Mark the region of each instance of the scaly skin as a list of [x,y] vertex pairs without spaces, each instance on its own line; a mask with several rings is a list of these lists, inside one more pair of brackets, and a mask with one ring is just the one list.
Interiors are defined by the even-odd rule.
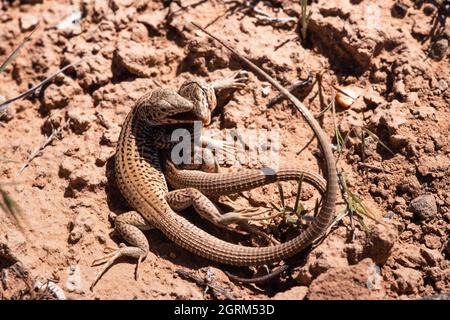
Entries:
[[[333,216],[337,187],[336,171],[329,140],[319,125],[306,108],[291,94],[276,81],[246,59],[242,58],[269,81],[297,107],[303,114],[318,138],[326,161],[327,187],[321,177],[296,168],[281,167],[279,171],[267,173],[272,169],[250,170],[227,174],[221,173],[214,174],[197,171],[179,171],[173,166],[167,167],[168,179],[173,186],[187,188],[183,190],[201,192],[207,195],[224,195],[248,190],[278,181],[297,180],[303,175],[305,181],[314,185],[325,194],[322,207],[314,220],[305,231],[288,242],[266,247],[248,247],[229,243],[207,233],[176,213],[168,202],[169,195],[159,156],[160,147],[154,143],[156,130],[165,124],[175,123],[170,116],[191,111],[206,124],[210,122],[210,110],[193,107],[189,100],[197,97],[184,93],[185,100],[177,100],[176,93],[168,90],[158,90],[140,99],[125,120],[118,142],[115,165],[117,184],[122,194],[139,215],[129,215],[130,219],[120,220],[121,216],[116,219],[116,230],[133,246],[127,247],[123,246],[107,257],[97,260],[103,262],[109,259],[107,265],[95,280],[93,286],[108,266],[121,254],[137,258],[139,263],[148,253],[148,244],[146,239],[137,228],[145,229],[150,225],[159,229],[172,241],[191,252],[208,259],[227,264],[241,266],[261,265],[285,259],[301,251],[325,231]],[[215,103],[215,97],[210,96],[209,91],[203,90],[209,103]],[[183,87],[179,93],[183,95]],[[174,112],[173,107],[179,109]]]

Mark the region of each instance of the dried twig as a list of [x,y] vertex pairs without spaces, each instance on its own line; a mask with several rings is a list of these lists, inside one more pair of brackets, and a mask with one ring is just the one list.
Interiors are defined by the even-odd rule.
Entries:
[[17,96],[7,100],[0,104],[0,111],[7,109],[11,103],[24,98],[30,94],[34,92],[46,84],[51,81],[59,74],[71,67],[74,67],[80,64],[89,58],[93,57],[92,56],[88,56],[81,59],[62,68],[57,71],[35,86],[28,90],[22,93]]
[[235,300],[234,296],[229,292],[230,290],[226,288],[222,288],[209,282],[210,281],[201,278],[197,276],[192,273],[185,271],[181,269],[176,269],[176,273],[188,279],[192,280],[199,285],[205,287],[207,290],[207,288],[211,288],[216,296],[217,292],[218,293],[224,296],[226,299],[231,300]]
[[377,172],[392,173],[392,172],[381,167],[376,166],[368,164],[364,162],[358,162],[358,166],[373,170]]
[[24,170],[30,164],[32,160],[41,155],[42,152],[45,148],[47,146],[56,138],[61,131],[62,127],[57,129],[52,131],[52,132],[49,136],[45,136],[45,140],[44,141],[41,145],[34,149],[34,150],[28,157],[26,162],[25,162],[15,176],[19,176]]
[[[314,80],[313,76],[310,72],[305,80],[301,80],[294,83],[290,85],[286,88],[288,91],[292,93],[299,90],[304,90],[308,87],[313,85],[313,80]],[[267,105],[267,109],[268,108],[274,107],[273,106],[286,98],[284,95],[280,94],[275,97],[271,99]]]

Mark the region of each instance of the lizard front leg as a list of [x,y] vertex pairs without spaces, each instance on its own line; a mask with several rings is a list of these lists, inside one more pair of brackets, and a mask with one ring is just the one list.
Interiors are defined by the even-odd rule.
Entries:
[[107,247],[110,253],[103,257],[93,261],[92,266],[101,264],[105,264],[92,283],[90,289],[92,290],[95,285],[108,268],[119,258],[123,256],[127,256],[137,259],[137,262],[135,272],[135,278],[138,279],[138,271],[141,261],[146,257],[149,252],[149,245],[147,239],[142,231],[150,230],[152,227],[137,211],[130,211],[120,215],[110,214],[111,219],[114,221],[115,227],[114,232],[118,233],[122,238],[130,244],[130,246],[126,246],[125,244],[121,243],[118,248]]
[[233,73],[225,77],[218,79],[215,80],[211,82],[211,86],[217,91],[217,90],[228,89],[242,89],[246,84],[248,80],[249,73],[247,71],[243,70],[239,70],[239,71]]

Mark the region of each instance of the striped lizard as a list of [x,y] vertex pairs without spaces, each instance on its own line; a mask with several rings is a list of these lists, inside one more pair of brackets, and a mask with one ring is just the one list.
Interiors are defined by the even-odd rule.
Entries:
[[[238,73],[231,77],[209,83],[199,80],[186,81],[181,87],[178,93],[168,89],[160,89],[147,93],[137,101],[125,120],[119,137],[115,159],[115,167],[117,184],[123,196],[135,210],[113,217],[116,231],[130,246],[123,244],[102,258],[95,260],[93,264],[105,264],[91,285],[91,289],[114,261],[123,255],[137,259],[136,274],[137,279],[139,265],[149,252],[149,244],[142,231],[154,227],[160,230],[171,240],[189,251],[211,260],[227,264],[241,266],[259,265],[283,260],[299,252],[324,233],[333,216],[337,189],[337,180],[334,160],[328,138],[318,123],[302,103],[265,72],[222,42],[216,39],[245,62],[255,71],[264,77],[299,109],[317,137],[325,159],[327,186],[321,176],[295,167],[280,167],[277,171],[267,168],[227,173],[213,173],[195,170],[179,170],[168,162],[162,163],[160,155],[161,151],[173,147],[172,143],[164,133],[167,126],[174,124],[191,123],[195,120],[200,120],[206,125],[211,121],[211,112],[216,106],[215,92],[220,89],[241,87],[243,80]],[[200,215],[218,225],[226,226],[230,223],[249,221],[253,218],[238,212],[230,212],[222,215],[207,196],[231,194],[253,189],[276,181],[297,180],[302,176],[305,182],[312,184],[324,194],[322,205],[313,222],[300,234],[287,242],[271,246],[261,247],[251,247],[233,244],[212,236],[175,212],[193,206]],[[175,190],[168,191],[166,179]]]

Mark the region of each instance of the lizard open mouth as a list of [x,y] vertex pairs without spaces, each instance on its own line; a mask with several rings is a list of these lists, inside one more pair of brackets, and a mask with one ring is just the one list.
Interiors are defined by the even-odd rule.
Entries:
[[192,123],[195,121],[202,121],[205,125],[209,124],[210,120],[210,118],[202,118],[200,119],[197,117],[191,112],[182,112],[184,113],[179,113],[168,117],[166,123]]

